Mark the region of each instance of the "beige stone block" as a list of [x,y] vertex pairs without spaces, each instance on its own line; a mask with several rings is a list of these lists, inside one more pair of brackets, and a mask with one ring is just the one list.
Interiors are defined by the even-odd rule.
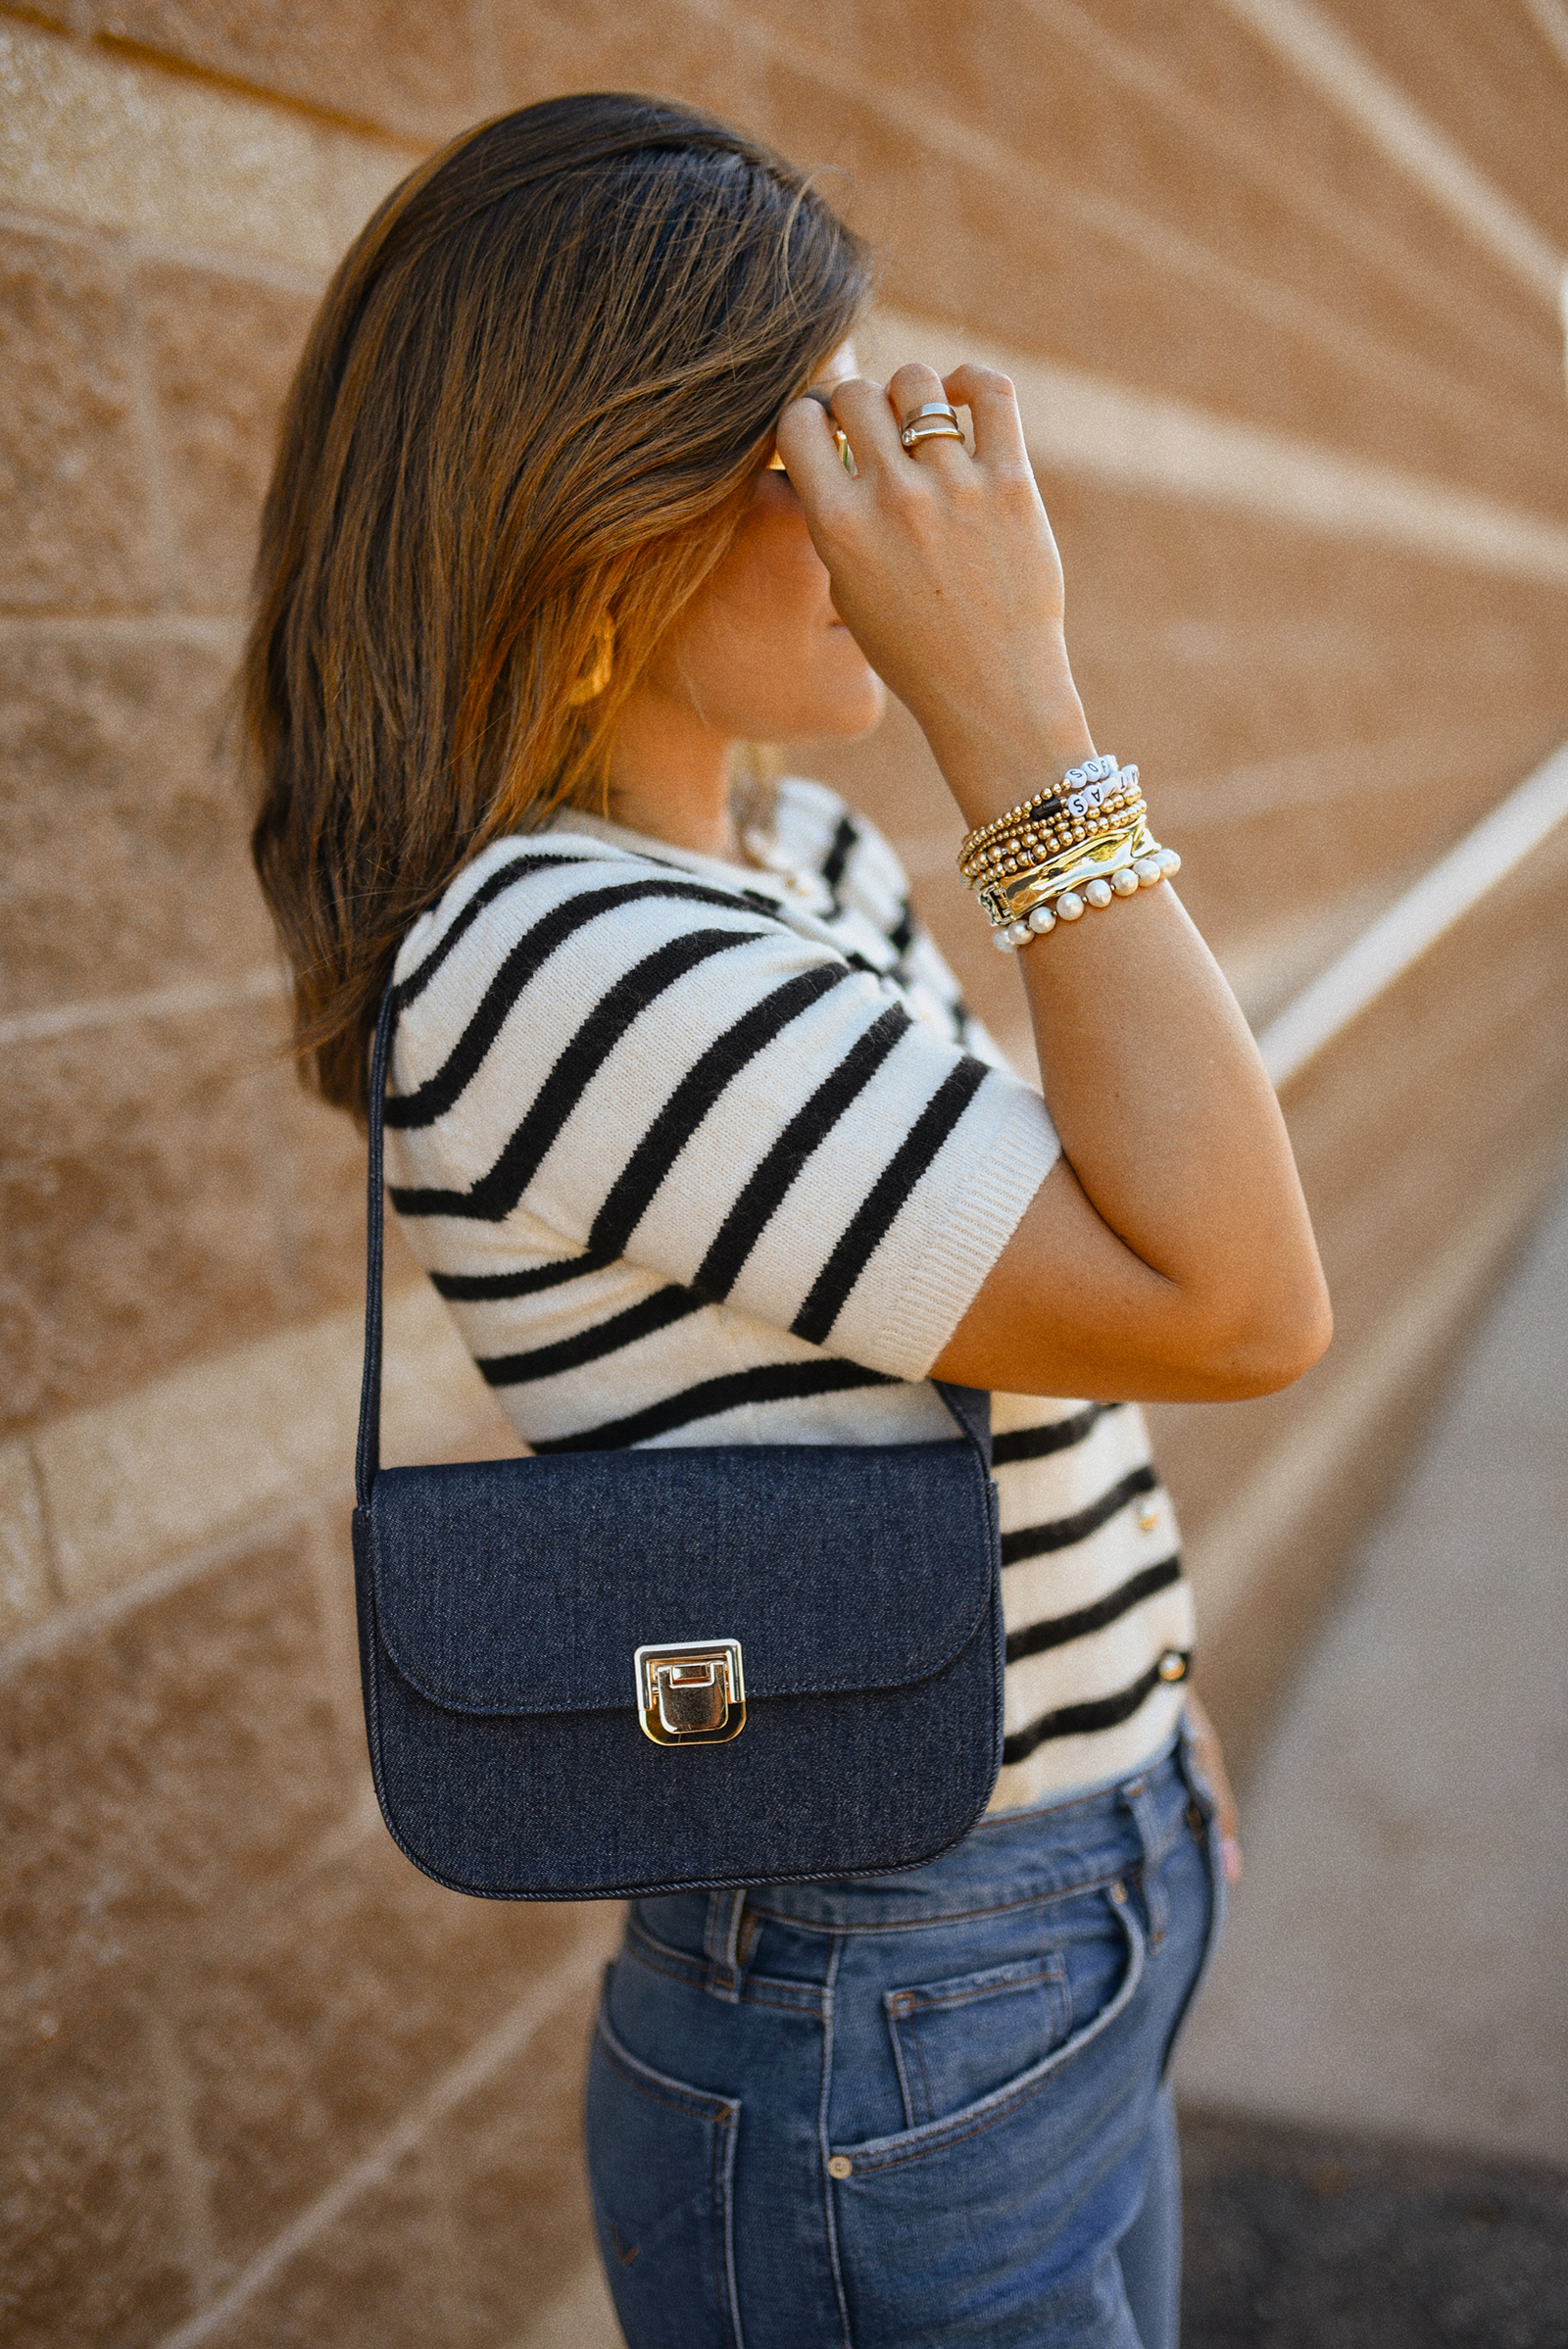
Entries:
[[[1461,1309],[1549,1178],[1568,1120],[1568,1051],[1556,1013],[1567,972],[1559,906],[1568,838],[1469,917],[1417,963],[1286,1090],[1287,1112],[1333,1296],[1338,1334],[1326,1359],[1287,1394],[1237,1406],[1164,1408],[1154,1414],[1160,1456],[1195,1545],[1235,1511],[1240,1491],[1269,1492],[1277,1463],[1298,1455],[1301,1432],[1369,1362],[1394,1365],[1372,1381],[1391,1395],[1427,1393],[1440,1372]],[[1343,1515],[1346,1538],[1354,1530],[1355,1508]]]
[[224,253],[321,272],[331,268],[368,214],[417,158],[417,149],[314,120],[301,112],[101,48],[72,43],[13,18],[0,24],[0,205],[129,235],[182,252]]
[[[581,1984],[544,2029],[424,2133],[402,2159],[300,2250],[230,2321],[236,2349],[290,2349],[329,2338],[346,2349],[400,2349],[438,2340],[511,2344],[531,2334],[530,2316],[555,2300],[603,2324],[604,2306],[583,2289],[584,2270],[595,2257],[581,2151],[581,2088],[598,1982]],[[603,1925],[591,1927],[597,1948],[603,1946]]]
[[[0,231],[0,376],[8,387],[0,412],[0,498],[8,514],[0,559],[0,605],[15,610],[115,611],[146,608],[158,590],[157,570],[150,552],[147,498],[135,421],[124,303],[120,289],[95,253],[74,242]],[[4,27],[0,25],[0,95],[4,94]]]
[[276,950],[248,857],[245,814],[222,742],[224,704],[237,648],[235,635],[154,623],[95,634],[30,621],[0,635],[0,1016],[165,987],[181,979],[233,980],[271,963]]
[[1479,1199],[1469,1223],[1452,1230],[1437,1262],[1400,1296],[1359,1350],[1332,1365],[1328,1382],[1287,1414],[1284,1437],[1239,1473],[1220,1509],[1199,1527],[1189,1550],[1200,1605],[1200,1686],[1223,1731],[1234,1768],[1244,1774],[1260,1755],[1307,1649],[1340,1590],[1367,1527],[1380,1513],[1444,1392],[1452,1363],[1559,1167],[1561,1126],[1546,1148],[1516,1159],[1503,1183]]
[[1510,199],[1568,249],[1568,205],[1561,186],[1560,59],[1537,32],[1526,10],[1445,10],[1440,39],[1422,37],[1429,28],[1387,0],[1348,7],[1325,0],[1324,13],[1347,32],[1370,61]]
[[1351,1236],[1357,1269],[1376,1259],[1378,1221],[1367,1218],[1369,1174],[1405,1193],[1397,1219],[1410,1247],[1506,1157],[1519,1134],[1553,1098],[1568,1106],[1568,1044],[1556,1013],[1568,970],[1559,896],[1568,867],[1568,833],[1562,831],[1504,882],[1367,1008],[1286,1091],[1287,1112],[1308,1199],[1333,1248]]
[[155,2067],[147,2058],[145,2019],[134,1998],[109,1996],[89,2013],[65,2020],[50,2010],[28,2045],[7,2050],[5,2151],[6,2191],[0,2201],[0,2319],[8,2339],[21,2343],[72,2342],[87,2349],[137,2349],[155,2343],[187,2314],[193,2300],[183,2255],[185,2230],[178,2185],[165,2144],[165,2107]]
[[364,1151],[347,1120],[311,1106],[277,1052],[283,1013],[275,1002],[117,1022],[13,1043],[3,1052],[8,1118],[0,1163],[11,1297],[0,1415],[14,1423],[108,1399],[197,1354],[221,1350],[360,1295],[363,1279],[355,1234]]
[[16,1439],[0,1445],[0,1643],[44,1613],[54,1604],[57,1594],[51,1570],[38,1475],[26,1443]]
[[[363,1332],[362,1312],[352,1309],[191,1364],[105,1405],[50,1422],[37,1432],[35,1444],[65,1596],[74,1601],[117,1586],[185,1551],[206,1545],[324,1487],[341,1488],[351,1473],[358,1417]],[[462,1436],[493,1405],[444,1305],[423,1280],[388,1300],[384,1426],[387,1456],[440,1456],[445,1439]]]
[[[510,2105],[513,2129],[535,2148],[540,2209],[519,2196],[511,2223],[544,2236],[544,2214],[578,2204],[576,2100],[587,2032],[581,2016],[617,1925],[611,1910],[471,1902],[442,1891],[415,1874],[379,1829],[340,1867],[297,1879],[286,1911],[249,1903],[243,1934],[207,1931],[189,1966],[163,1985],[172,2027],[192,2080],[194,2140],[210,2178],[213,2239],[232,2275],[294,2228],[317,2236],[305,2267],[335,2237],[357,2257],[377,2231],[372,2215],[388,2137],[412,2138],[398,2200],[413,2199],[439,2231],[466,2201],[470,2226],[487,2234],[507,2224],[498,2194],[483,2208],[486,2162],[461,2159],[444,2183],[429,2150],[453,2073],[486,2072],[486,2042],[501,2041],[499,2069],[465,2097],[466,2107]],[[541,2085],[518,2110],[519,2066],[507,2048],[508,2022],[520,2005],[542,2010],[546,2028],[527,2048],[525,2077]],[[367,2165],[370,2174],[340,2219],[310,2214]],[[558,2011],[561,1981],[569,1984],[570,2009]],[[558,2095],[547,2085],[553,2068],[564,2072]],[[285,2279],[289,2298],[301,2288],[297,2274]]]
[[138,272],[135,289],[143,318],[168,492],[178,550],[180,599],[190,610],[240,611],[246,605],[260,508],[272,470],[279,412],[315,307],[313,300],[275,287],[193,269],[147,266]]
[[[1474,342],[1484,324],[1509,359],[1532,327],[1540,329],[1540,306],[1477,240],[1390,162],[1366,132],[1224,9],[1193,11],[1176,0],[1098,0],[1098,24],[1158,59],[1218,131],[1193,140],[1193,171],[1234,142],[1281,167],[1300,189],[1303,213],[1328,189],[1351,216],[1334,243],[1351,267],[1363,254],[1378,260],[1380,281],[1414,279],[1430,323],[1442,324],[1446,285],[1452,331]],[[1434,50],[1448,48],[1453,16],[1439,29],[1425,19]]]
[[776,46],[765,26],[738,10],[714,11],[676,4],[656,10],[618,10],[600,0],[545,0],[534,6],[504,5],[493,11],[494,40],[507,105],[525,105],[564,90],[648,89],[711,109],[767,139],[781,136],[769,103],[769,55]]
[[434,144],[480,119],[500,104],[482,82],[469,14],[460,10],[429,10],[407,0],[377,0],[368,8],[344,0],[321,0],[305,12],[277,0],[248,6],[234,0],[92,0],[100,30],[150,51],[376,127],[406,140]]
[[[362,1730],[342,1712],[325,1649],[322,1594],[351,1581],[343,1510],[313,1524],[34,1658],[8,1681],[0,2060],[8,2084],[8,2188],[0,2203],[0,2267],[39,2339],[156,2340],[180,2317],[184,2276],[206,2301],[348,2178],[352,2205],[419,2145],[447,2113],[515,2075],[533,2034],[508,2024],[532,2008],[569,2066],[580,2059],[584,2031],[559,1998],[586,1996],[616,1923],[612,1910],[471,1902],[445,1892],[413,1872],[361,1802],[367,1780]],[[575,2129],[573,2081],[561,2099],[512,2100],[517,2126],[538,2131],[541,2176]],[[420,2173],[438,2226],[446,2209],[439,2162]],[[134,2311],[145,2292],[158,2295],[157,2323],[144,2332]],[[480,2232],[509,2225],[493,2200]]]
[[570,2349],[624,2349],[624,2336],[619,2327],[602,2265],[596,2250],[581,2269],[549,2299],[507,2345],[505,2349],[561,2349],[561,2344],[570,2344]]
[[[288,1910],[293,1884],[351,1809],[366,1776],[363,1732],[344,1715],[323,1655],[316,1569],[305,1553],[316,1533],[309,1527],[241,1556],[230,1566],[11,1667],[4,1687],[8,1748],[4,1803],[8,1863],[1,1898],[0,2058],[7,2070],[37,2042],[88,2030],[99,2007],[187,1965],[199,1973],[221,1933],[233,1931],[238,1961],[251,1911]],[[347,1552],[340,1520],[337,1556]]]

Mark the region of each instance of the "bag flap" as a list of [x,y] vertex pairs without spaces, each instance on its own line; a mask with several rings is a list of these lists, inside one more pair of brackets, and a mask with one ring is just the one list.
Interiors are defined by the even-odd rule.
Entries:
[[741,1446],[634,1449],[383,1470],[362,1520],[373,1575],[377,1636],[398,1672],[426,1697],[455,1711],[547,1714],[633,1704],[633,1653],[642,1644],[739,1639],[748,1698],[905,1686],[943,1668],[976,1633],[995,1590],[994,1490],[966,1442],[887,1446]]

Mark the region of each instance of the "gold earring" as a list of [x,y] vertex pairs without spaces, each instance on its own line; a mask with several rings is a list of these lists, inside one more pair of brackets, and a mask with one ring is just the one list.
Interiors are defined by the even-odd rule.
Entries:
[[612,618],[607,614],[600,621],[596,634],[597,651],[594,665],[589,675],[571,688],[566,698],[567,707],[581,707],[597,698],[608,686],[612,672],[614,630]]

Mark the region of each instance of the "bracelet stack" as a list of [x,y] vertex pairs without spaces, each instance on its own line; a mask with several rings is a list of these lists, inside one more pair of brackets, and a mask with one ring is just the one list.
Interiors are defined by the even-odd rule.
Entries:
[[1179,871],[1181,858],[1151,836],[1136,765],[1121,766],[1107,754],[1069,770],[1062,780],[968,835],[959,850],[958,867],[990,917],[998,950],[1008,953],[1054,928],[1057,920],[1076,921],[1088,907],[1104,907],[1117,896],[1131,896]]

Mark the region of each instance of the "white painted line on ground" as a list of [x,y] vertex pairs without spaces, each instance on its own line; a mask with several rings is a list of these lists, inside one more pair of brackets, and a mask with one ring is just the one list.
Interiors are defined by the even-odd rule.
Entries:
[[1522,783],[1278,1015],[1258,1041],[1264,1061],[1275,1087],[1283,1087],[1494,888],[1535,851],[1568,815],[1568,745]]
[[1382,154],[1533,291],[1556,308],[1567,257],[1468,157],[1335,22],[1308,0],[1223,0],[1223,4],[1354,123]]
[[451,2068],[424,2099],[255,2257],[221,2295],[163,2339],[159,2349],[194,2349],[213,2338],[361,2196],[380,2185],[437,2126],[522,2051],[537,2032],[600,1974],[608,1953],[602,1937],[591,1935]]

